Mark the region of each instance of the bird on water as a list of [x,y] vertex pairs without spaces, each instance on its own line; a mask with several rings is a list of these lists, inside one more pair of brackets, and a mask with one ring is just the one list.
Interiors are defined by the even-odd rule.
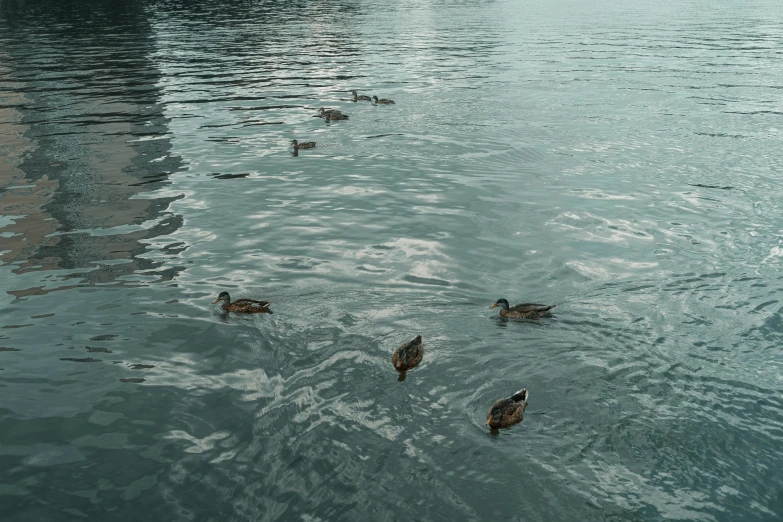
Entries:
[[500,316],[504,318],[536,319],[550,314],[555,305],[546,305],[534,303],[523,303],[512,306],[509,306],[509,302],[502,298],[488,308],[494,308],[501,307]]
[[269,308],[270,302],[242,298],[232,302],[228,292],[222,291],[213,303],[214,304],[221,302],[221,306],[222,310],[229,312],[249,314],[272,314],[272,312]]
[[521,389],[510,397],[499,399],[493,404],[488,412],[486,424],[492,429],[507,428],[523,420],[523,412],[526,407],[529,394],[526,389]]

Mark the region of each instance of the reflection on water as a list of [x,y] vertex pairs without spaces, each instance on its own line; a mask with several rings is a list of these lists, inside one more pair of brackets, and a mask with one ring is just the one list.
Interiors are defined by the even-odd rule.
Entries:
[[[176,520],[775,520],[782,512],[781,287],[779,78],[783,30],[775,7],[759,2],[539,2],[480,1],[370,4],[352,0],[304,3],[147,0],[136,2],[31,2],[0,1],[0,276],[5,283],[0,298],[0,507],[5,520],[133,519]],[[523,423],[492,435],[484,424],[491,403],[524,387],[532,394]],[[541,321],[505,321],[487,307],[499,299],[558,303],[557,314]],[[211,303],[220,291],[273,302],[274,315],[247,317],[221,313]],[[426,356],[415,370],[398,375],[390,363],[392,350],[419,332],[427,339]],[[327,124],[314,116],[320,107],[344,110],[351,120]],[[393,107],[351,102],[352,91],[396,100]],[[293,158],[290,140],[317,141],[318,147]]]
[[[171,147],[156,85],[160,75],[149,66],[149,55],[154,52],[149,27],[142,6],[109,7],[88,13],[96,23],[83,26],[86,13],[62,5],[45,12],[32,12],[21,5],[7,4],[4,54],[2,140],[9,155],[4,159],[2,213],[6,221],[3,259],[17,273],[33,270],[58,270],[56,278],[36,287],[6,289],[18,298],[81,285],[116,282],[133,273],[155,274],[159,280],[170,280],[178,269],[155,272],[162,265],[144,258],[148,239],[168,234],[181,225],[181,218],[166,211],[172,198],[143,197],[183,166],[178,158],[170,154]],[[109,37],[113,43],[110,49],[101,48]]]

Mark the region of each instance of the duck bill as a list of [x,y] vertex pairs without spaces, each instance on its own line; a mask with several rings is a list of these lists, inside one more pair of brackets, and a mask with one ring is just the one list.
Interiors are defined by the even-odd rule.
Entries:
[[213,300],[213,304],[215,304],[219,302],[220,300],[220,298],[217,298],[214,302]]
[[488,308],[493,309],[498,307],[498,304],[496,303],[494,304],[493,304]]

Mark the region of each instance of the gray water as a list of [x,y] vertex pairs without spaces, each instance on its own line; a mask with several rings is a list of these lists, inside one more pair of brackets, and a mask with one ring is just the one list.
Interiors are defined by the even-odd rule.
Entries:
[[[0,1],[0,507],[2,521],[122,520],[127,521],[525,520],[776,520],[783,515],[783,304],[782,128],[783,124],[783,7],[774,1],[602,1],[322,2],[36,1]],[[494,435],[483,425],[491,402],[524,387],[531,392],[524,422]],[[559,304],[556,315],[538,322],[501,321],[488,306],[499,298]],[[220,291],[272,302],[273,316],[223,317],[211,302]],[[400,382],[390,362],[392,350],[421,332],[425,361]],[[396,100],[392,107],[349,102],[350,89]],[[313,117],[319,107],[340,108],[351,120],[328,124]],[[291,156],[289,141],[318,141],[317,148]]]

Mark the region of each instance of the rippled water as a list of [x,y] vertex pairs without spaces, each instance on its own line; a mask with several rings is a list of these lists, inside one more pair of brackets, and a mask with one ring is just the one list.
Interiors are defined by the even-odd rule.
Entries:
[[[783,10],[778,2],[636,1],[296,2],[28,2],[0,1],[0,273],[5,291],[0,304],[0,502],[4,520],[613,520],[775,520],[783,514],[783,418],[781,148],[783,133]],[[524,423],[492,436],[483,424],[490,403],[525,386],[531,392]],[[500,297],[559,304],[556,315],[541,322],[504,322],[486,307]],[[221,317],[211,303],[220,291],[273,301],[271,316]],[[424,335],[425,360],[400,383],[390,361],[392,350],[418,333]],[[349,102],[350,89],[395,99],[393,107]],[[351,120],[328,124],[313,116],[319,107],[341,108]],[[287,145],[293,139],[318,141],[318,148],[292,156]]]

